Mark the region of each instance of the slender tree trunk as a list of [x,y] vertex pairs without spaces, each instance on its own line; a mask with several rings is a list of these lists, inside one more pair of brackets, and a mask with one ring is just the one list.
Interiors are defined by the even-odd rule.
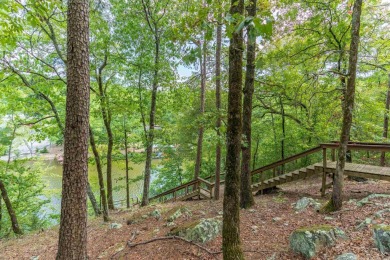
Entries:
[[[0,205],[1,203],[1,199],[2,197],[4,201],[10,218],[13,231],[16,234],[22,234],[22,231],[19,226],[18,223],[17,217],[13,209],[12,204],[9,198],[4,184],[2,180],[0,178],[0,195],[1,193],[0,200]],[[18,126],[14,123],[11,137],[11,141],[8,147],[7,161],[5,169],[5,171],[3,172],[7,173],[11,159],[13,142],[15,138],[17,127]],[[12,116],[12,122],[14,119],[13,114]]]
[[127,208],[130,208],[130,202],[129,185],[129,166],[128,153],[128,149],[127,132],[126,125],[126,121],[124,118],[124,133],[125,151],[125,169],[126,177],[125,175],[126,185],[126,202]]
[[92,129],[90,126],[89,131],[89,137],[90,143],[94,156],[96,166],[97,170],[99,183],[100,191],[101,205],[102,203],[103,218],[104,222],[108,222],[109,220],[109,214],[107,202],[105,189],[103,172],[99,153],[97,149]]
[[216,69],[215,67],[216,73],[216,106],[217,116],[216,127],[217,135],[216,158],[215,180],[214,199],[219,201],[220,193],[220,185],[221,163],[221,134],[220,130],[222,121],[220,116],[221,102],[221,60],[222,38],[222,24],[220,23],[222,19],[222,15],[219,15],[216,36]]
[[199,45],[199,48],[201,48],[201,57],[199,58],[200,68],[201,81],[200,96],[200,111],[199,116],[201,119],[200,125],[198,131],[197,151],[195,167],[194,179],[198,178],[200,174],[202,161],[202,154],[203,138],[204,132],[203,119],[203,115],[205,111],[205,100],[206,78],[206,41],[204,36],[204,43]]
[[[230,40],[229,53],[229,83],[228,106],[227,141],[226,174],[225,183],[225,188],[223,206],[223,232],[222,230],[223,241],[222,245],[223,249],[223,257],[225,260],[236,259],[244,259],[243,252],[241,248],[240,235],[240,159],[241,145],[242,123],[242,107],[241,103],[242,93],[242,68],[243,46],[243,35],[242,30],[238,31],[234,31]],[[234,17],[237,15],[243,15],[244,11],[244,0],[231,0],[230,14]],[[234,29],[238,23],[236,20],[233,25]]]
[[2,220],[3,214],[2,211],[3,213],[2,206],[2,200],[0,197],[0,232],[2,228]]
[[[250,34],[254,29],[252,25],[249,25],[247,31],[247,56],[246,73],[244,91],[244,95],[242,128],[243,138],[241,170],[241,197],[240,204],[241,208],[249,208],[255,204],[251,188],[251,171],[250,167],[251,153],[251,140],[252,142],[251,133],[252,111],[252,101],[254,90],[255,67],[256,49],[256,38]],[[247,8],[248,16],[252,17],[256,17],[256,0],[251,0]]]
[[[386,101],[384,118],[383,131],[383,137],[384,141],[387,140],[388,134],[389,117],[390,101],[390,72],[388,75],[388,88],[386,96]],[[380,164],[381,166],[385,166],[385,161],[386,163],[385,156],[385,152],[382,152],[381,155]]]
[[100,216],[101,214],[101,210],[100,212],[99,206],[93,192],[89,182],[88,180],[87,185],[87,194],[90,200],[92,207],[94,211],[95,216]]
[[107,192],[108,208],[110,209],[114,209],[113,193],[112,178],[112,161],[113,139],[113,134],[111,126],[111,118],[112,118],[107,92],[103,85],[102,75],[103,71],[107,64],[107,54],[105,54],[103,63],[98,70],[97,76],[97,80],[99,91],[99,95],[101,112],[104,124],[107,134],[108,141],[107,150],[106,161],[107,159],[106,172]]
[[356,0],[353,9],[352,21],[351,38],[349,62],[349,77],[347,81],[347,85],[344,99],[343,114],[343,123],[340,140],[340,144],[338,154],[338,158],[334,182],[332,197],[330,202],[331,210],[338,210],[342,207],[343,195],[343,181],[347,147],[347,146],[350,135],[350,130],[352,123],[354,105],[355,87],[357,64],[358,50],[359,42],[360,20],[362,5],[362,0]]
[[252,169],[256,169],[257,161],[258,152],[260,140],[260,135],[258,135],[256,139],[256,142],[255,151],[253,155]]
[[24,234],[19,226],[17,218],[12,206],[11,202],[9,198],[4,184],[2,180],[0,178],[0,188],[1,196],[3,199],[9,215],[11,221],[12,229],[15,234],[20,234],[18,235]]
[[[282,125],[282,132],[281,149],[281,160],[284,160],[285,156],[285,118],[284,107],[283,102],[281,97],[279,97],[280,105],[281,109]],[[281,174],[284,174],[285,170],[285,166],[283,165],[281,165]]]
[[67,46],[67,89],[66,112],[66,121],[64,139],[64,156],[62,190],[61,213],[57,260],[80,259],[87,259],[87,197],[88,151],[89,121],[89,99],[90,79],[89,56],[89,2],[86,0],[68,0],[68,9]]
[[156,105],[158,82],[159,67],[160,51],[160,41],[158,29],[155,24],[155,29],[154,33],[155,37],[155,52],[154,71],[152,93],[151,102],[151,106],[149,124],[149,129],[147,137],[147,143],[146,158],[144,180],[143,194],[141,206],[145,206],[149,204],[149,192],[151,172],[151,166],[153,149],[155,118]]

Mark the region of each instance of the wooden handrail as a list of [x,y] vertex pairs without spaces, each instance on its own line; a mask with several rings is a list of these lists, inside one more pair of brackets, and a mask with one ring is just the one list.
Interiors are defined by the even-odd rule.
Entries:
[[[369,143],[359,143],[355,142],[357,143],[349,143],[347,144],[347,148],[350,150],[360,150],[375,151],[379,151],[386,152],[390,151],[390,144]],[[320,145],[323,148],[330,148],[335,149],[339,147],[339,143],[333,142],[331,143],[324,143]]]
[[264,172],[264,171],[272,169],[285,164],[292,161],[296,160],[300,158],[317,152],[321,150],[323,148],[320,146],[316,146],[318,147],[313,148],[297,154],[284,159],[270,164],[259,168],[252,171],[251,174],[252,175]]
[[193,180],[189,182],[188,182],[176,187],[152,197],[149,200],[159,199],[158,198],[171,194],[173,194],[172,193],[192,185],[199,183],[199,180]]
[[198,177],[198,180],[201,182],[205,183],[207,185],[209,189],[212,189],[214,187],[215,183],[212,183],[202,178]]
[[[348,141],[348,144],[354,144],[369,145],[390,145],[390,143],[384,143],[370,142],[366,142],[352,141]],[[330,143],[335,143],[339,144],[339,141],[330,141]]]

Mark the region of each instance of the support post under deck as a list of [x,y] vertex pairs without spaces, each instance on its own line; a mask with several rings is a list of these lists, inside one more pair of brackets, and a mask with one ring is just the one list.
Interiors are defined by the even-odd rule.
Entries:
[[327,163],[326,152],[326,148],[323,148],[323,168],[322,183],[321,196],[323,197],[325,196],[326,184],[326,171]]

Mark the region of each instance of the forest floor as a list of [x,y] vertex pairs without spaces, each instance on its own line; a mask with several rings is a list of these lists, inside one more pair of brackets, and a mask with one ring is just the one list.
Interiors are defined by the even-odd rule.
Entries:
[[[320,202],[325,202],[327,198],[321,198],[319,190],[321,181],[320,176],[316,176],[309,179],[279,186],[280,190],[274,194],[260,195],[255,197],[256,205],[250,210],[241,210],[241,233],[242,245],[246,259],[265,260],[273,256],[273,259],[305,259],[289,250],[289,237],[292,232],[299,227],[324,224],[328,224],[340,227],[349,236],[349,240],[341,240],[336,246],[324,249],[318,253],[316,259],[333,259],[338,255],[349,252],[355,253],[362,260],[371,260],[390,259],[390,256],[382,256],[375,246],[372,236],[371,225],[360,231],[356,230],[357,225],[383,208],[384,204],[390,202],[385,199],[372,200],[360,208],[355,204],[356,200],[360,200],[373,193],[383,193],[390,194],[390,183],[381,181],[356,182],[347,180],[345,184],[345,202],[342,210],[332,214],[324,215],[317,213],[313,207],[300,212],[295,212],[293,204],[302,197],[311,197]],[[117,223],[123,226],[117,229],[110,229],[108,224],[103,222],[99,219],[91,219],[88,224],[88,251],[89,259],[145,259],[149,260],[158,259],[222,259],[221,248],[222,240],[221,235],[200,247],[194,244],[175,239],[169,239],[150,241],[155,238],[165,237],[172,227],[165,226],[167,215],[162,214],[161,218],[149,217],[135,224],[127,225],[127,220],[147,214],[156,209],[166,213],[179,206],[184,206],[191,210],[192,215],[176,219],[174,224],[179,225],[196,219],[217,217],[221,218],[222,210],[222,200],[219,201],[191,201],[152,205],[140,209],[120,210],[111,213],[111,223]],[[58,226],[41,232],[7,240],[0,240],[0,259],[55,259],[58,235]],[[380,221],[390,224],[390,216],[388,212]],[[332,191],[328,190],[327,199]],[[128,243],[135,246],[129,247]],[[146,241],[150,243],[141,244]]]

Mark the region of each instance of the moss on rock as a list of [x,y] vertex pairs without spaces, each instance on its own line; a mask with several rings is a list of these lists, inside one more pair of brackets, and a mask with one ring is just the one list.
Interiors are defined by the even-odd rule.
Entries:
[[389,225],[385,225],[381,224],[383,225],[374,225],[373,228],[373,232],[375,243],[375,244],[382,254],[390,252],[390,227]]
[[316,226],[302,227],[294,231],[290,237],[290,248],[295,252],[301,254],[306,258],[309,259],[315,256],[315,255],[322,247],[333,246],[338,238],[347,239],[347,237],[343,231],[339,228],[328,225],[318,225]]
[[203,243],[213,240],[220,233],[222,229],[222,221],[215,218],[208,219],[202,219],[194,221],[189,222],[174,228],[170,231],[168,235],[175,235],[186,238],[186,239]]

